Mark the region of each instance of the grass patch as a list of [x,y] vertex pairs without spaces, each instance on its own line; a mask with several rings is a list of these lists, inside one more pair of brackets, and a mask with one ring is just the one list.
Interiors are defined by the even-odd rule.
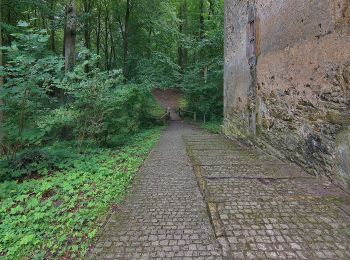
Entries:
[[200,125],[202,129],[203,129],[207,131],[212,133],[217,134],[221,133],[221,128],[222,122],[220,121],[212,121],[204,123],[203,123]]
[[[133,177],[160,137],[161,127],[146,131],[129,138],[128,142],[122,147],[118,149],[95,147],[86,149],[82,154],[76,149],[77,156],[67,161],[67,168],[59,172],[55,172],[26,180],[18,181],[7,181],[0,183],[0,258],[13,259],[81,258],[85,255],[99,228],[101,221],[111,206],[121,202],[131,182]],[[71,146],[66,149],[73,149]]]

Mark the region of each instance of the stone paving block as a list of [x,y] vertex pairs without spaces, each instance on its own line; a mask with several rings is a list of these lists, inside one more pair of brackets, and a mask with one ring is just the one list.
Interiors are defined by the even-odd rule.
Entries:
[[89,257],[91,259],[144,259],[157,258],[162,259],[179,257],[183,259],[187,257],[193,258],[203,256],[207,257],[214,256],[220,256],[222,252],[214,234],[203,198],[200,192],[190,159],[187,155],[182,135],[196,133],[189,125],[175,122],[164,133],[159,143],[151,153],[136,177],[133,187],[128,197],[118,211],[112,213],[104,229],[100,232],[99,237]]
[[231,151],[227,145],[223,150],[218,149],[227,139],[217,136],[210,138],[210,145],[217,149],[207,148],[201,142],[206,143],[207,134],[201,136],[187,137],[189,154],[196,165],[197,176],[200,180],[202,191],[208,204],[215,205],[211,213],[218,216],[219,229],[224,230],[224,235],[229,245],[226,254],[233,259],[350,259],[350,222],[349,207],[350,197],[327,180],[308,175],[297,166],[263,155],[254,148],[250,150],[245,147],[240,150],[239,145],[233,145]]
[[204,174],[206,178],[251,178],[255,179],[262,178],[312,178],[301,169],[299,167],[292,164],[280,162],[280,163],[255,162],[254,164],[248,164],[224,165],[216,165],[202,166]]
[[[213,135],[193,128],[188,125],[174,122],[165,133],[136,178],[130,196],[117,212],[112,212],[111,216],[88,257],[92,259],[313,259],[350,259],[350,197],[327,180],[319,179],[307,174],[297,166],[287,162],[283,162],[254,148],[247,147],[218,135]],[[187,156],[186,149],[192,160]]]

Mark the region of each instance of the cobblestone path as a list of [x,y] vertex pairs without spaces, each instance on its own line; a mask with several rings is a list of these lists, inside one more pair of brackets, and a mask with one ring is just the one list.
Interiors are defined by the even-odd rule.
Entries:
[[159,143],[141,169],[134,183],[130,196],[117,212],[112,213],[89,258],[96,259],[148,259],[152,258],[205,259],[350,259],[350,197],[327,181],[313,177],[303,172],[299,167],[279,160],[256,149],[244,147],[221,136],[206,133],[179,122],[173,122],[171,126],[165,131]]
[[125,259],[176,258],[181,259],[187,258],[218,259],[221,254],[221,249],[215,237],[207,212],[206,205],[200,192],[190,159],[187,155],[182,135],[193,134],[191,127],[180,122],[173,122],[169,128],[165,131],[159,143],[141,169],[134,183],[130,196],[119,210],[112,214],[100,236],[89,259]]
[[209,209],[216,236],[226,243],[224,250],[229,259],[350,259],[350,198],[338,188],[327,181],[316,178],[306,174],[297,166],[283,162],[252,148],[246,148],[221,136],[201,133],[185,137],[188,151],[195,165],[195,171],[198,178]]

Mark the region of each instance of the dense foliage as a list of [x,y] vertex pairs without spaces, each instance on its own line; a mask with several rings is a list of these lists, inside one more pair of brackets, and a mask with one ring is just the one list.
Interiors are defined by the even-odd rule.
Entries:
[[[51,0],[47,1],[39,0],[28,1],[16,0],[2,0],[3,13],[12,15],[4,15],[3,32],[4,45],[9,45],[13,40],[12,34],[18,32],[17,23],[24,20],[30,23],[33,27],[47,30],[49,37],[46,48],[59,56],[65,46],[65,12],[67,4],[75,1],[76,8],[77,32],[77,49],[85,48],[101,57],[100,61],[96,64],[101,71],[110,70],[120,70],[129,83],[144,84],[150,87],[173,88],[180,88],[184,93],[190,110],[218,118],[222,115],[223,71],[223,25],[224,21],[223,12],[224,0],[123,0],[119,1],[109,0],[98,1],[92,0]],[[77,54],[78,60],[83,58]]]
[[[57,156],[67,158],[55,162],[56,168],[65,169],[64,173],[44,176],[19,183],[12,181],[0,182],[0,255],[5,254],[8,259],[20,259],[27,257],[35,259],[62,258],[66,257],[75,259],[84,255],[97,232],[96,219],[100,223],[110,207],[120,202],[133,176],[159,137],[160,129],[156,128],[129,138],[125,146],[117,150],[92,146],[80,153],[74,143],[62,143],[42,149],[50,156]],[[36,163],[45,163],[45,159]]]
[[[34,31],[30,29],[23,29],[22,33],[14,34],[15,40],[10,47],[4,48],[8,60],[4,70],[5,81],[0,92],[3,103],[2,110],[5,117],[3,128],[4,138],[2,144],[2,150],[9,160],[15,160],[18,151],[28,148],[38,147],[53,140],[78,140],[81,144],[86,140],[91,140],[101,144],[107,144],[116,136],[125,135],[136,132],[143,126],[152,123],[152,107],[155,103],[148,88],[133,84],[124,84],[121,72],[117,70],[101,71],[95,64],[100,60],[97,56],[84,49],[78,54],[85,57],[84,61],[76,66],[72,72],[63,73],[63,60],[56,55],[44,52],[48,37],[44,31]],[[26,28],[27,24],[20,25]],[[88,73],[85,68],[89,68]]]
[[96,232],[94,225],[99,217],[103,216],[110,205],[120,200],[134,173],[157,139],[162,117],[166,111],[155,102],[152,92],[153,88],[175,88],[181,90],[183,97],[181,108],[209,120],[218,120],[222,117],[223,55],[223,0],[56,0],[0,0],[0,193],[0,257],[15,259],[27,257],[36,259],[65,257],[74,258],[83,256]]
[[207,131],[212,133],[217,134],[221,133],[221,127],[222,123],[223,122],[214,120],[212,121],[201,124],[201,128],[202,128]]

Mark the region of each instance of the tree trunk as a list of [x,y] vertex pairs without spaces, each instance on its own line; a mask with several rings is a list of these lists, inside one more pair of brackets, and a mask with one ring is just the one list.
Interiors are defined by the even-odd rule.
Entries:
[[[200,11],[199,23],[200,27],[199,36],[199,42],[201,43],[203,41],[205,32],[204,15],[204,0],[200,0],[200,7],[199,5]],[[201,75],[205,83],[207,80],[207,69],[206,67],[201,70]],[[201,58],[205,57],[204,56],[204,53],[201,49],[199,52]]]
[[50,21],[51,39],[50,46],[51,44],[51,50],[54,52],[56,52],[56,37],[55,22],[55,18],[53,14],[54,12],[55,7],[55,3],[56,2],[52,1],[49,19]]
[[152,54],[152,33],[153,29],[151,24],[148,30],[148,46],[147,55],[148,59],[150,59]]
[[[2,147],[3,139],[4,136],[2,128],[3,124],[3,113],[2,111],[3,101],[4,100],[0,99],[0,135],[0,148]],[[0,22],[0,47],[2,47],[2,26]],[[0,66],[4,65],[3,64],[3,56],[1,48],[0,50]],[[0,0],[0,21],[2,21],[2,0]],[[2,90],[3,82],[3,77],[0,76],[0,90]]]
[[83,2],[84,20],[84,43],[86,48],[90,50],[91,46],[91,13],[93,5],[91,0],[84,0]]
[[128,61],[129,43],[128,39],[129,33],[129,21],[131,9],[131,0],[127,0],[127,3],[125,17],[124,29],[123,46],[123,74],[126,79],[127,79],[128,75]]
[[[179,31],[181,35],[185,34],[187,30],[187,1],[185,0],[183,0],[180,7],[179,17],[181,21],[180,20]],[[183,74],[184,72],[187,61],[187,51],[185,47],[183,45],[182,39],[180,39],[178,50],[178,64],[180,68],[180,73]]]
[[109,16],[109,9],[107,4],[106,2],[105,10],[106,14],[105,15],[105,51],[105,66],[106,70],[109,70],[109,54],[108,37],[109,39],[108,34]]
[[96,51],[99,56],[100,52],[100,43],[101,27],[101,5],[99,1],[98,4],[98,8],[97,6],[98,10],[97,23],[96,42]]
[[69,1],[67,5],[67,13],[65,31],[65,40],[64,46],[65,66],[65,72],[70,71],[74,68],[76,60],[75,46],[76,42],[76,33],[77,21],[76,4],[75,0],[67,0]]
[[51,50],[54,52],[56,52],[56,41],[55,37],[56,39],[55,33],[55,29],[53,28],[51,28]]
[[116,55],[115,44],[113,36],[113,25],[111,21],[109,25],[110,31],[110,46],[111,44],[110,49],[110,67],[112,68],[114,67]]
[[200,28],[199,37],[200,41],[203,40],[204,36],[205,29],[204,20],[204,0],[200,0],[200,19],[199,17]]

